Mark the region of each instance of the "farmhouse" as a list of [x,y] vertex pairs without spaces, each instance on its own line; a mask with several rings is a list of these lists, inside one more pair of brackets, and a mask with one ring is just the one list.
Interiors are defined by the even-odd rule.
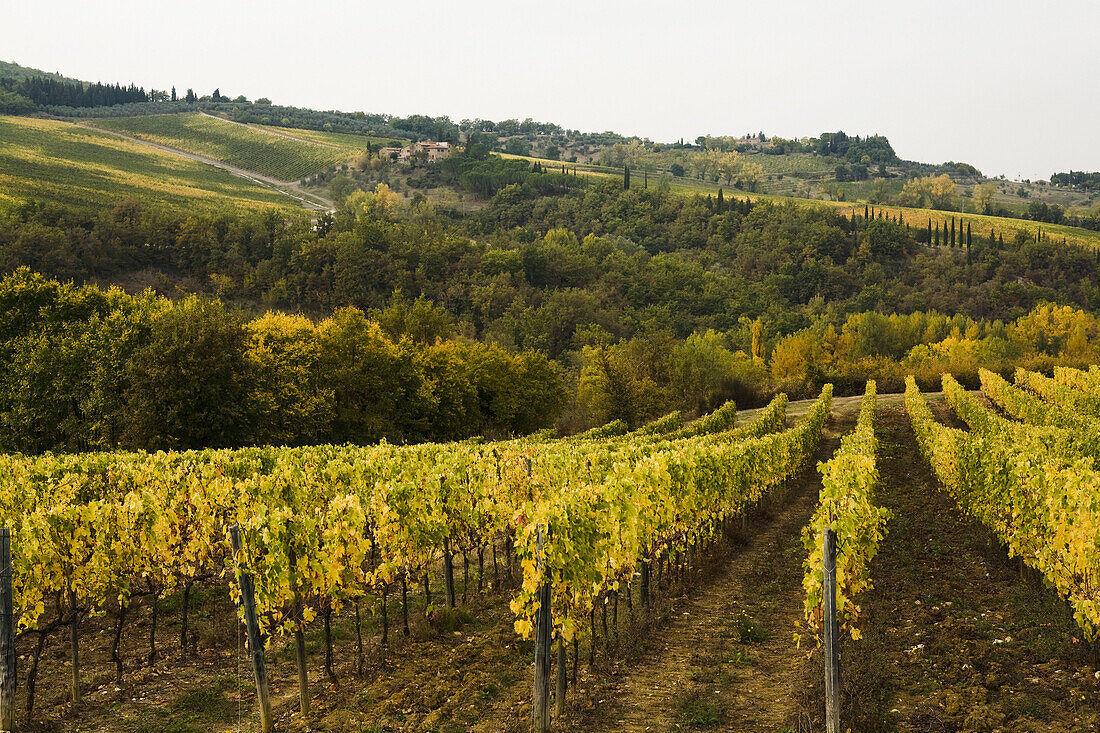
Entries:
[[446,157],[451,151],[450,143],[446,142],[421,141],[401,148],[393,147],[381,147],[378,152],[381,157],[388,157],[399,162],[407,162],[412,155],[421,152],[426,154],[428,162],[435,162]]

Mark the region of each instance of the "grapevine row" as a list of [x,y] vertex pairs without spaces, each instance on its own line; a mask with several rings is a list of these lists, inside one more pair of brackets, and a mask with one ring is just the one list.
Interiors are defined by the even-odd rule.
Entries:
[[944,375],[944,392],[949,404],[970,427],[970,432],[942,425],[936,420],[912,378],[907,379],[906,404],[920,448],[945,488],[965,510],[992,531],[1008,547],[1009,553],[1040,571],[1073,606],[1076,619],[1088,638],[1094,638],[1100,625],[1100,543],[1096,542],[1100,525],[1100,474],[1093,467],[1092,460],[1053,448],[1051,441],[1054,429],[1030,429],[995,416],[949,376]]
[[[769,443],[761,442],[785,423],[786,397],[780,396],[750,425],[730,430],[735,414],[732,404],[688,427],[695,437],[650,434],[615,440],[549,441],[537,438],[498,442],[356,447],[265,448],[164,453],[112,453],[38,457],[0,456],[0,522],[11,527],[19,547],[13,567],[15,618],[23,633],[38,632],[39,643],[32,661],[32,676],[45,635],[63,623],[77,628],[82,619],[118,605],[118,623],[112,655],[122,674],[117,645],[128,607],[137,595],[150,596],[155,620],[157,598],[182,587],[186,628],[187,590],[198,580],[229,576],[246,567],[255,577],[257,609],[267,633],[292,633],[300,643],[305,626],[321,613],[327,620],[346,603],[384,602],[388,593],[420,583],[429,597],[429,575],[444,561],[446,603],[455,605],[452,565],[455,555],[483,557],[503,546],[508,554],[518,538],[521,557],[529,557],[524,544],[541,517],[557,512],[560,539],[569,536],[564,524],[575,516],[606,536],[611,515],[599,511],[617,485],[637,479],[649,482],[631,495],[649,500],[647,545],[653,553],[675,549],[690,517],[698,518],[704,486],[685,496],[653,475],[661,466],[692,474],[698,462],[738,454],[746,490],[753,459],[796,459],[806,440],[820,432],[821,407],[810,422]],[[625,558],[606,545],[595,546],[589,569]],[[225,530],[238,524],[245,548],[235,565]],[[43,625],[49,607],[54,620]]]
[[[651,564],[671,554],[688,552],[718,532],[726,518],[738,516],[775,486],[795,473],[813,452],[830,411],[832,388],[828,384],[805,418],[797,427],[737,441],[716,439],[717,435],[669,441],[644,455],[637,453],[615,461],[604,475],[585,480],[563,482],[561,491],[521,504],[516,518],[517,540],[523,567],[523,585],[512,601],[516,631],[523,636],[530,635],[538,605],[538,588],[550,583],[554,627],[566,641],[572,639],[602,593],[613,592],[639,575],[644,599]],[[780,408],[757,419],[783,424]],[[785,412],[785,400],[779,406]]]
[[878,442],[875,431],[876,383],[868,381],[856,428],[842,439],[841,445],[830,461],[818,465],[823,481],[818,506],[809,524],[803,531],[803,543],[808,553],[804,563],[805,619],[819,639],[822,632],[823,570],[822,544],[826,527],[833,528],[837,536],[836,577],[836,609],[838,622],[857,640],[861,635],[861,609],[856,601],[861,594],[871,589],[870,565],[886,532],[886,525],[892,515],[888,509],[874,505],[874,494],[879,478],[877,463]]

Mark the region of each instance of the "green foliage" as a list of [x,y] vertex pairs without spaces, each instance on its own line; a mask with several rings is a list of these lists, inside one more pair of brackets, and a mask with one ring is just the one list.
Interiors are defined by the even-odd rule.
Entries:
[[33,453],[49,450],[196,448],[257,444],[302,445],[330,442],[419,441],[431,438],[458,439],[473,435],[529,433],[548,426],[566,404],[565,386],[558,368],[537,352],[510,353],[499,347],[441,339],[413,340],[406,331],[397,341],[357,309],[345,308],[317,324],[303,317],[271,313],[252,320],[216,301],[190,297],[175,301],[62,284],[22,269],[0,281],[0,419],[2,448]]

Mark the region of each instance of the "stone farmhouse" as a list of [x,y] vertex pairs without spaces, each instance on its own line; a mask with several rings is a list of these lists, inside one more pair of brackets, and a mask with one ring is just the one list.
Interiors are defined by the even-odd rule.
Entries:
[[390,158],[399,162],[407,162],[411,156],[419,152],[426,153],[428,162],[436,162],[448,156],[452,149],[450,143],[446,142],[420,141],[404,147],[381,147],[378,152],[380,156]]

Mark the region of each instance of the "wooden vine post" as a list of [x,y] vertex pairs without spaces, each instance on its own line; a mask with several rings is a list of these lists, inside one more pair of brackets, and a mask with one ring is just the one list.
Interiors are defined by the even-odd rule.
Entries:
[[556,684],[555,687],[555,714],[559,719],[565,715],[565,710],[567,687],[567,670],[568,672],[566,642],[564,637],[560,632],[558,636],[557,655]]
[[[272,733],[273,723],[266,671],[263,645],[257,618],[253,582],[250,574],[241,568],[239,575],[241,600],[244,607],[249,649],[257,688],[257,699],[260,707],[261,729],[263,733]],[[241,542],[238,527],[234,525],[229,530],[234,556],[240,568]]]
[[11,550],[10,543],[11,536],[9,527],[0,527],[0,731],[7,733],[14,730],[15,717],[16,665],[12,586]]
[[840,733],[840,677],[838,644],[839,638],[839,629],[836,612],[836,534],[834,529],[827,527],[824,532],[823,553],[824,578],[823,583],[823,624],[825,655],[825,691],[826,729],[827,733]]
[[[552,629],[550,604],[551,600],[551,586],[549,580],[539,587],[539,607],[536,614],[535,661],[533,696],[533,728],[536,733],[548,733],[550,729],[550,686]],[[540,530],[537,542],[536,567],[539,572],[543,572],[543,557],[544,535]]]

